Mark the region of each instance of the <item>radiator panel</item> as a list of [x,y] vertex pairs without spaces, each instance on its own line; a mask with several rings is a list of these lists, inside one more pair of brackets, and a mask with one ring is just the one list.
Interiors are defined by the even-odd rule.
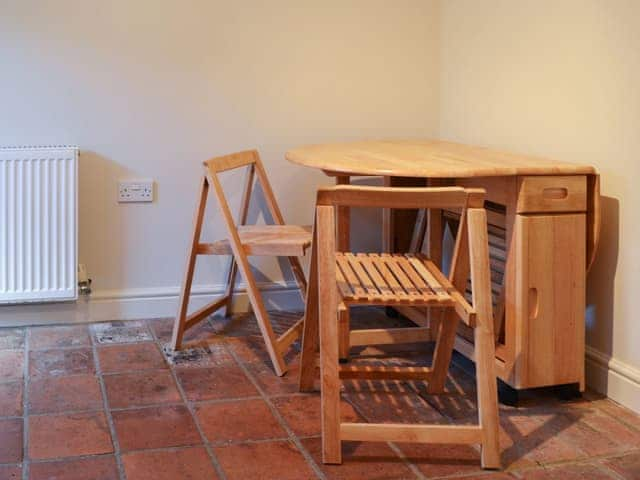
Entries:
[[76,147],[39,147],[35,148],[0,148],[0,303],[11,303],[73,300],[77,298],[77,152]]

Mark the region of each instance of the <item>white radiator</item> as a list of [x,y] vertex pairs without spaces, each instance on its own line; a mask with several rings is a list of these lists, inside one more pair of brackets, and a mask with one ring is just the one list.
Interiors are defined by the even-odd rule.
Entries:
[[73,300],[77,298],[77,164],[78,152],[77,147],[36,147],[0,148],[0,303],[16,303]]

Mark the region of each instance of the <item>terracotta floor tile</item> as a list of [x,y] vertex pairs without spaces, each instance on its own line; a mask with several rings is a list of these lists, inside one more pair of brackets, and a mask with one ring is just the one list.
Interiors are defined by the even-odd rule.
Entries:
[[100,362],[100,368],[103,373],[120,372],[129,372],[139,370],[162,369],[168,367],[158,348],[154,343],[147,342],[145,343],[114,345],[106,346],[102,346],[97,349]]
[[29,422],[29,454],[32,459],[50,459],[50,458],[112,453],[113,449],[110,433],[106,418],[103,412],[57,415],[49,415],[30,417]]
[[480,452],[471,445],[422,444],[408,443],[398,443],[397,445],[407,458],[412,463],[428,478],[477,473],[482,472],[480,457]]
[[14,418],[10,419],[0,419],[0,463],[18,463],[22,461],[23,443],[23,420],[19,418]]
[[0,383],[0,417],[5,416],[18,416],[22,415],[23,405],[22,406],[23,398],[23,382],[10,382],[6,383]]
[[[311,436],[321,434],[321,399],[319,394],[311,394],[309,395],[300,395],[284,397],[279,397],[272,399],[274,404],[287,423],[297,436]],[[350,404],[342,399],[340,410],[342,422],[354,422],[363,421]]]
[[0,328],[0,350],[17,350],[22,349],[24,345],[25,335],[25,329],[21,328]]
[[604,462],[606,466],[610,468],[623,478],[627,480],[635,480],[640,479],[640,452],[635,452],[620,457],[608,459]]
[[532,412],[527,409],[520,409],[509,414],[502,414],[500,420],[501,425],[500,440],[503,466],[511,468],[521,468],[575,459],[585,459],[587,455],[576,446],[558,436],[553,413],[540,413]]
[[195,447],[171,451],[137,452],[124,454],[122,458],[127,480],[213,480],[219,478],[204,447]]
[[172,376],[169,371],[151,371],[126,374],[103,375],[108,401],[110,408],[123,408],[165,403],[176,403],[182,401],[181,397]]
[[[251,336],[249,337],[263,338],[254,313],[238,313],[229,318],[219,315],[214,316],[210,320],[214,330],[219,334],[227,338]],[[302,316],[304,312],[268,311],[268,317],[274,332],[278,336],[285,332],[299,320]]]
[[261,388],[267,396],[294,394],[299,392],[298,382],[299,372],[299,364],[297,360],[287,364],[287,371],[285,375],[279,378],[275,373],[270,363],[257,362],[253,363],[247,363],[246,367],[251,373]]
[[291,442],[266,442],[227,446],[213,449],[226,475],[228,480],[264,479],[296,480],[317,478],[315,474],[303,456]]
[[274,416],[267,404],[262,399],[252,399],[212,404],[202,404],[197,406],[196,411],[201,427],[210,443],[252,440],[260,440],[280,438],[287,438],[287,433]]
[[[256,363],[265,365],[274,372],[273,367],[262,336],[256,335],[233,337],[226,337],[225,341],[231,351],[232,350],[243,363],[250,364]],[[298,359],[299,349],[299,345],[295,342],[285,354],[284,359],[286,364],[288,365],[294,362]]]
[[260,363],[267,364],[270,360],[264,341],[262,336],[252,335],[254,336],[230,337],[226,338],[225,341],[228,346],[238,357],[243,363]]
[[195,368],[200,367],[204,367],[223,366],[236,363],[234,359],[227,349],[227,347],[221,338],[216,338],[207,341],[185,344],[181,350],[173,351],[167,343],[162,346],[163,352],[169,364],[182,368],[189,367]]
[[[187,330],[184,335],[183,342],[183,346],[187,347],[194,343],[205,341],[217,340],[221,340],[209,323],[205,320]],[[147,320],[147,324],[154,334],[157,339],[162,343],[167,343],[171,340],[174,323],[174,319]]]
[[640,431],[640,415],[625,407],[609,399],[605,398],[589,403],[594,407],[598,409],[630,427]]
[[203,443],[191,415],[185,406],[168,406],[166,407],[154,407],[113,412],[113,419],[122,451],[193,445]]
[[4,381],[15,379],[22,379],[24,372],[24,354],[22,351],[10,350],[0,351],[0,378]]
[[32,380],[29,385],[29,413],[52,413],[77,410],[102,410],[103,406],[102,394],[97,377],[90,375],[78,375],[76,376],[54,377],[39,378]]
[[368,382],[362,381],[358,382],[343,382],[346,388],[343,396],[359,410],[369,422],[390,423],[447,423],[446,419],[426,401],[407,385],[401,382],[390,381]]
[[257,396],[258,392],[239,366],[230,364],[227,366],[220,366],[205,368],[184,368],[176,369],[176,373],[188,399],[194,401],[247,397],[250,396]]
[[560,439],[576,447],[589,456],[602,456],[617,453],[622,451],[624,446],[608,436],[603,434],[592,427],[586,422],[582,420],[579,412],[571,411],[558,413],[549,419],[550,426]]
[[92,332],[97,343],[101,344],[124,343],[128,343],[146,341],[150,341],[154,339],[143,321],[113,321],[115,322],[99,323],[91,325]]
[[302,440],[303,445],[329,480],[359,480],[363,479],[380,480],[412,479],[417,478],[391,448],[386,443],[368,442],[342,442],[342,449],[343,463],[339,465],[326,465],[322,463],[322,447],[320,438]]
[[4,480],[22,480],[22,467],[19,465],[2,465],[0,468],[0,477]]
[[38,349],[52,349],[66,347],[74,347],[89,346],[90,342],[89,331],[87,325],[79,325],[75,326],[34,327],[30,329],[29,336],[29,348],[33,350]]
[[577,447],[555,436],[547,436],[543,434],[523,441],[525,450],[528,450],[525,457],[535,463],[543,465],[563,461],[567,461],[575,459],[583,459],[588,458]]
[[629,448],[640,448],[640,431],[627,423],[622,422],[607,413],[595,409],[595,410],[584,413],[582,417],[582,421],[604,436],[620,445]]
[[57,376],[77,374],[93,374],[95,369],[92,350],[88,348],[80,348],[78,349],[50,350],[34,351],[29,352],[29,369],[31,377],[40,376]]
[[78,459],[70,459],[59,461],[50,462],[32,463],[29,468],[30,474],[29,480],[119,480],[119,475],[115,459],[111,454]]
[[509,473],[499,472],[484,472],[477,475],[472,475],[460,477],[451,477],[452,479],[461,480],[513,480],[517,479],[513,475]]
[[524,480],[554,480],[558,479],[565,480],[581,480],[585,479],[594,480],[611,480],[614,478],[603,468],[596,464],[574,464],[555,467],[551,467],[533,470],[527,470],[517,474]]

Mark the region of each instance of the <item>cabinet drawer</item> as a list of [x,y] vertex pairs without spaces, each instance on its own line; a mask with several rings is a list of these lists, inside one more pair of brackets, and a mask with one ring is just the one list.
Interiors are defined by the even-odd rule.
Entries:
[[582,175],[575,176],[528,176],[518,177],[518,189],[517,212],[522,213],[549,212],[586,212],[587,197],[586,192],[586,176]]

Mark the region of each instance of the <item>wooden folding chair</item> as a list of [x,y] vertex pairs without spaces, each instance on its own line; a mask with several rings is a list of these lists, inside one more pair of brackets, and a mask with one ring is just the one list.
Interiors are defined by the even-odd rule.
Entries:
[[[204,162],[205,172],[201,181],[191,243],[187,259],[186,269],[179,300],[179,307],[174,326],[171,347],[175,350],[180,349],[185,331],[219,309],[225,306],[225,315],[231,314],[233,292],[238,269],[245,280],[248,296],[276,373],[279,377],[286,372],[284,356],[291,344],[301,335],[302,319],[279,337],[275,335],[248,260],[250,255],[284,256],[288,258],[298,286],[304,301],[307,285],[298,257],[304,255],[311,242],[311,227],[285,224],[257,150],[250,150],[210,159]],[[190,293],[197,255],[231,255],[225,294],[219,299],[187,315]],[[199,243],[208,194],[210,187],[215,192],[219,209],[227,230],[228,238],[211,243]],[[243,167],[247,169],[237,226],[234,221],[219,178],[218,173]],[[256,174],[263,191],[267,206],[275,224],[269,225],[245,225]]]
[[[300,390],[307,391],[313,390],[317,347],[320,351],[323,458],[324,463],[341,463],[341,441],[381,441],[478,444],[482,446],[481,460],[483,468],[499,468],[498,417],[487,227],[483,190],[457,187],[417,188],[389,188],[337,186],[318,191],[309,285],[307,295],[300,377]],[[427,380],[429,393],[443,392],[459,319],[473,328],[475,337],[475,354],[479,415],[479,425],[437,425],[340,423],[340,379],[370,379]],[[431,260],[420,253],[386,254],[336,252],[335,217],[337,207],[408,208],[460,208],[462,212],[448,279]],[[445,314],[437,324],[435,353],[431,367],[420,367],[339,365],[339,314],[351,305],[369,305],[439,307]],[[351,344],[399,343],[415,341],[415,330],[425,338],[424,328],[359,330],[350,332]],[[472,305],[465,300],[464,291],[470,271],[472,284]]]

